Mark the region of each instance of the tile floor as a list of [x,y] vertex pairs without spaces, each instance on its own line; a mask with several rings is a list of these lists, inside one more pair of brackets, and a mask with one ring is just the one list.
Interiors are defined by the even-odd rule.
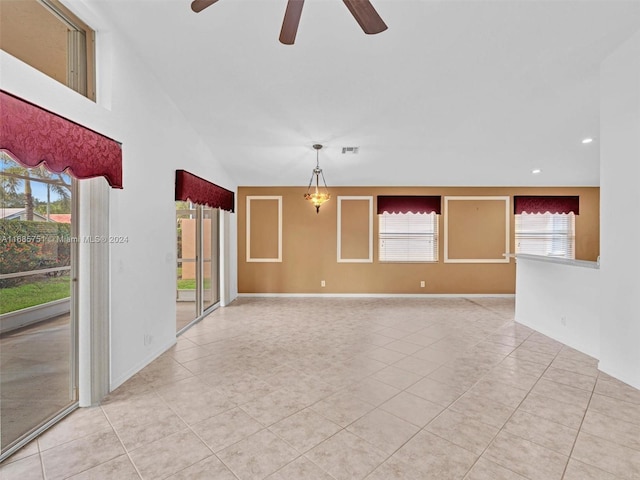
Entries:
[[242,299],[214,313],[180,337],[176,346],[106,398],[100,408],[80,409],[0,466],[2,479],[91,479],[338,480],[462,480],[539,480],[640,479],[640,392],[599,372],[595,360],[514,322],[512,299],[472,299]]

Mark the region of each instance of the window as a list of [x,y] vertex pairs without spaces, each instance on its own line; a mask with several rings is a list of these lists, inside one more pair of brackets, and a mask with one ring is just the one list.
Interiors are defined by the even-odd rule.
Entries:
[[524,213],[515,215],[515,232],[516,253],[575,259],[575,213],[561,214],[548,212],[541,214],[530,214]]
[[0,17],[0,48],[45,74],[89,98],[95,101],[94,74],[94,51],[93,44],[94,32],[57,0],[31,0],[3,1],[1,6],[2,10]]
[[435,212],[430,214],[422,213],[404,213],[394,214],[385,212],[379,215],[379,262],[438,262],[438,218]]

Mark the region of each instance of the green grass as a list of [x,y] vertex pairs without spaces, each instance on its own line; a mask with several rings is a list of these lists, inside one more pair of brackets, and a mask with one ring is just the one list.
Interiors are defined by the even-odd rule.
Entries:
[[70,295],[70,278],[67,276],[42,279],[18,286],[4,288],[0,288],[0,314],[11,312],[25,308],[69,297]]
[[180,290],[194,290],[196,287],[196,280],[194,279],[179,279],[177,282],[177,288]]
[[[196,290],[196,279],[177,279],[177,288],[180,290]],[[207,290],[211,287],[211,283],[210,279],[205,279],[204,284],[204,289]]]
[[[60,299],[69,297],[70,293],[70,284],[68,276],[48,278],[13,287],[4,288],[0,288],[0,314],[6,313],[37,305]],[[196,279],[181,279],[177,281],[177,288],[181,290],[194,290],[196,287]],[[210,279],[205,279],[205,290],[211,287],[211,283]]]

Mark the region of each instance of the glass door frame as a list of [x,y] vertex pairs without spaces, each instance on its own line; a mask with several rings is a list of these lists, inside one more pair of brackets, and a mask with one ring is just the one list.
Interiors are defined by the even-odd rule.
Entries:
[[69,281],[70,285],[69,340],[69,392],[70,402],[64,407],[39,424],[31,428],[10,444],[4,450],[0,449],[0,463],[26,445],[67,416],[79,407],[79,333],[78,310],[78,279],[79,265],[78,261],[79,255],[78,247],[79,229],[79,191],[78,180],[71,176],[71,207],[70,252],[70,259],[71,267]]
[[[183,214],[187,212],[194,212],[195,226],[195,275],[196,279],[195,298],[195,318],[177,331],[175,336],[179,336],[220,306],[220,298],[221,294],[220,287],[220,223],[222,216],[218,211],[216,218],[216,224],[215,253],[212,248],[210,260],[213,264],[215,258],[217,279],[216,283],[217,293],[217,300],[213,303],[205,308],[204,303],[204,251],[203,247],[204,241],[204,209],[209,207],[189,202],[191,208],[187,209],[176,209],[176,215]],[[180,256],[182,252],[176,252],[176,268],[185,261]],[[214,238],[211,238],[212,246],[214,245]]]
[[[201,289],[201,308],[203,313],[208,313],[217,305],[219,306],[221,294],[220,281],[220,244],[221,240],[220,231],[220,210],[216,208],[202,207],[202,211],[201,232],[198,236],[201,242],[202,248],[200,251],[201,257],[200,265],[201,271],[200,283]],[[207,274],[210,275],[210,281],[209,288],[206,287]],[[213,295],[208,304],[207,292]],[[206,245],[207,231],[209,236],[209,245]],[[204,255],[209,249],[209,256]],[[207,219],[209,224],[207,229]],[[209,264],[209,268],[205,267]]]

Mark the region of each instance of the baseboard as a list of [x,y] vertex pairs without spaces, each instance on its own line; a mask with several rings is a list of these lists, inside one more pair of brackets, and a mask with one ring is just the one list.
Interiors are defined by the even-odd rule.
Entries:
[[515,294],[466,294],[462,293],[456,294],[399,294],[385,293],[381,294],[375,293],[329,293],[325,294],[309,293],[239,293],[237,297],[242,298],[297,298],[295,297],[306,298],[312,297],[319,298],[515,298]]

